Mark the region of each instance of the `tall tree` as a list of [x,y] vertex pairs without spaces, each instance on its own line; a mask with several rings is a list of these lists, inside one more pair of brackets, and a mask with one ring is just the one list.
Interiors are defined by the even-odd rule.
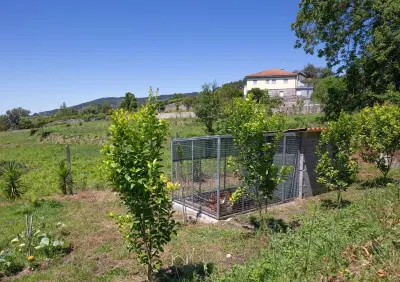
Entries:
[[129,92],[127,92],[123,100],[120,105],[120,108],[124,109],[130,112],[136,111],[138,107],[137,99],[136,99],[135,95]]
[[30,111],[21,107],[20,107],[9,110],[6,113],[8,119],[9,127],[14,128],[19,128],[19,123],[21,118],[29,116],[30,112]]
[[334,89],[338,91],[342,91],[345,95],[347,91],[345,79],[343,78],[338,78],[334,76],[328,76],[328,77],[320,79],[320,80],[316,82],[313,93],[312,92],[312,97],[311,97],[313,101],[324,104],[327,104],[328,98],[328,93],[329,89]]
[[356,74],[361,74],[366,78],[363,86],[369,88],[376,93],[381,94],[389,90],[400,91],[400,16],[400,2],[396,0],[301,0],[296,20],[292,25],[292,30],[294,30],[297,37],[295,47],[304,49],[306,53],[311,54],[317,53],[319,57],[325,57],[329,67],[338,66],[338,72],[348,71],[351,66],[357,63],[362,71]]
[[213,134],[215,131],[214,124],[218,119],[220,115],[221,109],[221,102],[216,92],[217,86],[216,82],[212,83],[207,83],[202,86],[202,90],[203,89],[197,97],[197,100],[194,109],[196,115],[205,126],[206,130],[209,134]]
[[7,115],[0,115],[0,131],[7,131],[10,127],[8,120],[8,119]]

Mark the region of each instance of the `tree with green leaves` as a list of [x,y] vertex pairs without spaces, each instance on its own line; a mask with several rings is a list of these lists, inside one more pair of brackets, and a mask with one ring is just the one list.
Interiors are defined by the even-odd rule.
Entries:
[[322,132],[319,145],[317,149],[318,161],[316,168],[316,171],[318,176],[317,181],[323,186],[329,190],[338,192],[337,201],[340,206],[342,203],[342,192],[346,190],[350,184],[354,182],[358,171],[358,165],[357,160],[353,157],[355,152],[353,144],[355,132],[355,123],[351,115],[344,112],[341,112],[337,121],[332,121],[328,123],[328,130]]
[[182,102],[184,106],[185,106],[187,111],[188,111],[192,108],[193,108],[194,105],[196,101],[196,97],[194,96],[187,96],[182,99]]
[[115,216],[119,225],[120,229],[127,241],[129,250],[137,252],[139,262],[147,266],[147,276],[149,281],[153,281],[153,270],[161,264],[159,255],[163,250],[164,245],[170,241],[172,236],[176,231],[173,217],[172,204],[170,193],[177,186],[167,181],[162,172],[162,157],[163,151],[162,147],[168,133],[166,121],[157,119],[157,111],[153,92],[150,88],[149,100],[138,111],[129,112],[124,109],[120,109],[114,112],[111,118],[112,122],[110,129],[110,143],[104,146],[102,152],[105,158],[104,163],[110,181],[120,196],[128,210],[128,215]]
[[120,108],[124,109],[129,112],[136,111],[138,107],[137,99],[136,99],[135,95],[129,92],[128,91],[125,95],[125,96],[120,105]]
[[207,83],[202,86],[202,90],[195,100],[197,100],[194,109],[194,111],[197,117],[205,126],[207,133],[211,134],[215,133],[214,123],[216,123],[220,116],[221,112],[221,101],[217,93],[217,86],[216,81],[212,83]]
[[330,76],[328,76],[316,82],[312,95],[311,99],[315,102],[317,102],[323,104],[327,104],[328,98],[328,93],[329,89],[335,89],[335,91],[338,91],[347,94],[347,86],[344,78],[340,77]]
[[[359,81],[361,75],[363,83],[358,84],[364,89],[366,88],[376,94],[381,95],[389,90],[400,91],[400,70],[399,66],[400,58],[400,19],[400,2],[396,0],[367,0],[363,1],[345,0],[301,0],[299,6],[296,21],[291,25],[297,37],[295,47],[304,49],[307,54],[317,53],[319,57],[324,57],[329,67],[338,66],[338,73],[345,71],[347,76],[356,75]],[[361,71],[353,73],[348,71],[355,66]]]
[[10,127],[8,120],[8,117],[5,115],[0,115],[0,132],[3,131],[7,131]]
[[[226,119],[227,132],[233,136],[235,144],[238,149],[238,155],[234,159],[230,160],[230,166],[234,166],[242,183],[242,187],[238,188],[232,195],[231,200],[234,202],[240,199],[244,194],[248,194],[249,189],[255,189],[259,211],[262,218],[263,228],[266,228],[266,217],[262,216],[262,207],[265,206],[265,214],[267,211],[267,205],[277,187],[278,184],[285,180],[286,176],[290,173],[292,167],[283,166],[279,168],[273,161],[273,157],[276,152],[277,145],[282,136],[284,128],[284,120],[282,116],[278,115],[274,115],[270,116],[264,106],[257,103],[250,94],[245,100],[241,99],[235,99],[234,106],[226,108],[227,114],[227,121]],[[275,135],[273,139],[266,141],[265,134],[270,131],[274,131]]]
[[393,105],[375,105],[377,106],[364,108],[359,115],[357,137],[361,152],[362,159],[367,162],[374,163],[381,172],[385,180],[386,180],[397,152],[400,150],[400,107]]
[[263,90],[259,88],[251,88],[253,89],[249,90],[248,95],[252,94],[251,95],[251,97],[258,103],[260,103],[264,98],[264,97],[268,95],[268,91],[267,89]]
[[8,119],[8,123],[10,128],[19,129],[20,122],[21,118],[26,117],[28,117],[30,113],[30,111],[21,107],[6,111],[6,114]]

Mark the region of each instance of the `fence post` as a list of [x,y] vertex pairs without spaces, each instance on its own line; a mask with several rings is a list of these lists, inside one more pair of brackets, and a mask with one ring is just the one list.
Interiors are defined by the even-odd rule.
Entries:
[[73,184],[71,168],[70,148],[68,144],[66,147],[66,158],[68,173],[68,184],[69,192],[72,196],[73,192]]
[[221,148],[221,138],[222,137],[218,136],[217,151],[217,218],[220,219],[220,166]]
[[[283,149],[282,153],[283,155],[283,166],[287,165],[286,164],[286,140],[287,142],[286,137],[287,137],[285,133],[283,139]],[[282,201],[285,201],[285,182],[283,182],[282,185]]]
[[191,166],[192,170],[191,172],[192,172],[191,178],[192,182],[192,203],[193,203],[194,187],[194,141],[192,140],[191,144],[192,160]]
[[299,177],[298,194],[298,198],[302,199],[303,195],[304,175],[304,151],[303,144],[304,144],[303,140],[305,137],[305,135],[304,134],[300,134],[300,138],[299,147],[298,152],[299,150]]

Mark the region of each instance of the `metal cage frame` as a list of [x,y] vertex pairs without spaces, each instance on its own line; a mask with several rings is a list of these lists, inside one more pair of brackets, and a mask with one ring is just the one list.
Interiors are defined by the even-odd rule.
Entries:
[[[171,140],[171,180],[180,183],[182,188],[172,194],[173,201],[185,207],[191,208],[199,213],[203,213],[216,219],[224,219],[236,214],[249,212],[259,208],[252,197],[243,196],[236,204],[227,203],[227,199],[240,185],[240,181],[234,177],[234,172],[228,170],[227,159],[237,153],[233,137],[229,135],[208,136],[187,138],[175,138]],[[274,193],[274,197],[270,202],[271,204],[287,202],[302,196],[303,176],[303,169],[301,149],[302,145],[301,131],[286,131],[279,142],[274,157],[274,162],[279,166],[286,165],[294,167],[284,183],[279,184]],[[274,133],[268,133],[265,137],[274,136]]]

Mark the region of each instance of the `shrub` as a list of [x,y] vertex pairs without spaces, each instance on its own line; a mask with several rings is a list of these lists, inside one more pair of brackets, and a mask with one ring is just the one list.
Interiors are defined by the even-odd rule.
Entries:
[[129,250],[133,250],[137,253],[139,262],[147,266],[148,281],[152,281],[154,267],[161,264],[159,253],[163,251],[163,246],[170,241],[172,235],[175,231],[175,222],[172,216],[172,203],[170,197],[171,190],[175,186],[171,183],[167,184],[162,172],[162,145],[167,134],[167,126],[165,120],[157,120],[157,112],[152,91],[151,89],[148,102],[137,111],[129,112],[123,109],[115,111],[112,116],[110,144],[105,145],[102,151],[105,157],[104,163],[111,183],[120,194],[121,198],[128,209],[129,215],[116,216],[117,222],[123,235],[127,240]]
[[317,181],[329,190],[334,190],[338,191],[338,203],[342,202],[341,192],[346,190],[349,185],[354,181],[358,170],[358,165],[356,159],[351,156],[355,153],[352,143],[355,129],[355,124],[351,116],[342,111],[337,122],[328,122],[328,130],[322,133],[319,146],[317,149],[317,154],[319,158],[316,169],[318,176]]
[[65,195],[67,194],[67,189],[70,183],[69,171],[65,160],[63,160],[59,162],[57,172],[56,172],[58,179],[58,186],[61,192]]
[[3,180],[2,187],[6,197],[12,200],[19,198],[21,198],[25,191],[25,186],[22,181],[23,172],[19,165],[15,161],[11,161],[6,163],[1,169],[0,175],[2,175]]
[[375,105],[377,106],[364,108],[360,114],[358,121],[358,127],[359,129],[357,133],[361,152],[362,159],[367,162],[371,163],[375,163],[376,167],[380,170],[386,180],[395,156],[400,149],[400,107],[393,105]]

